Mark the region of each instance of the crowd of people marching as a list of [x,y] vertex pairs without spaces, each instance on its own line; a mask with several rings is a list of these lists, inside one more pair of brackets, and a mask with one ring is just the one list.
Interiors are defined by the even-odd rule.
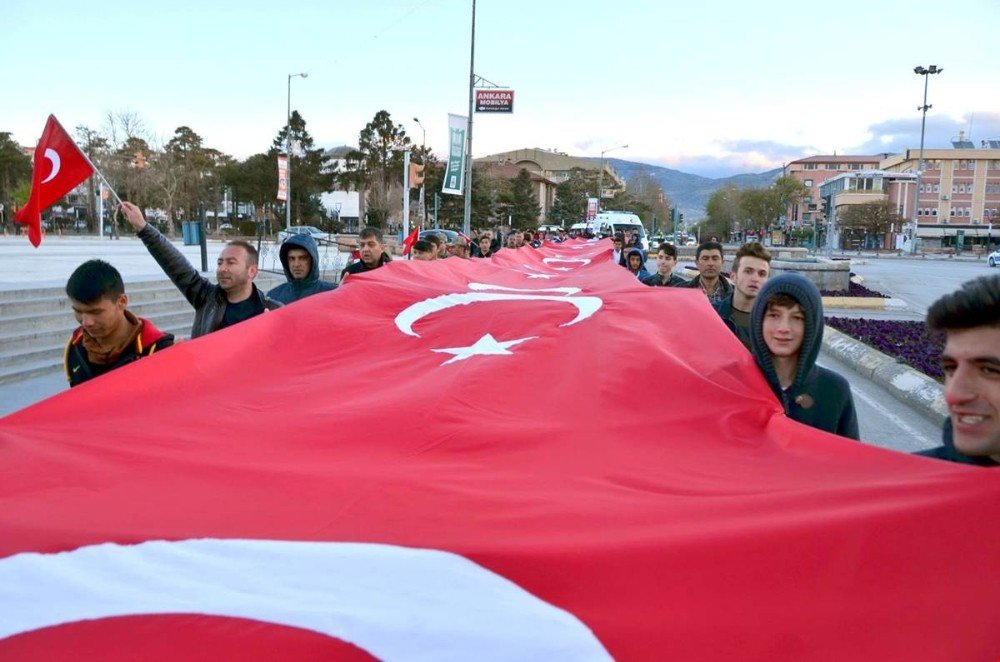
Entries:
[[[850,385],[841,375],[816,364],[823,336],[823,306],[819,291],[811,281],[794,271],[771,278],[771,254],[759,243],[746,243],[737,249],[727,276],[723,245],[712,240],[701,243],[695,250],[695,274],[690,280],[677,274],[678,252],[670,242],[656,248],[656,271],[646,271],[647,256],[636,233],[613,235],[612,260],[648,286],[696,289],[703,293],[725,325],[752,356],[790,419],[848,438],[861,439]],[[943,361],[946,403],[951,414],[943,431],[943,445],[924,454],[954,461],[995,467],[1000,462],[1000,276],[978,278],[936,302],[928,312],[928,325],[947,334]],[[264,294],[253,282],[258,270],[258,252],[248,241],[229,241],[217,259],[216,284],[201,275],[156,228],[148,224],[139,208],[125,201],[120,209],[155,260],[195,309],[191,338],[204,335],[318,293],[335,289],[338,285],[320,279],[318,247],[310,235],[293,235],[279,247],[279,257],[287,281]],[[79,266],[67,282],[66,291],[79,326],[69,340],[65,356],[66,376],[72,387],[173,345],[174,337],[131,313],[121,276],[113,266],[101,260],[91,260]],[[419,260],[489,258],[501,251],[541,246],[546,239],[558,244],[576,235],[561,228],[555,236],[512,230],[505,236],[488,230],[469,240],[461,236],[449,242],[446,233],[429,231],[407,243],[409,258]],[[380,230],[369,227],[361,231],[355,260],[343,270],[342,278],[379,268],[391,261]]]

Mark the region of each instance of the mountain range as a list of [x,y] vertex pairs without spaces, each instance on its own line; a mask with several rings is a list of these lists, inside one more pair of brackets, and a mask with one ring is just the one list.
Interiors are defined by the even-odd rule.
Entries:
[[635,173],[645,171],[660,185],[673,206],[685,215],[686,222],[697,221],[705,216],[705,206],[714,191],[729,184],[734,184],[740,188],[769,186],[782,174],[782,169],[778,168],[761,173],[739,174],[723,178],[712,178],[686,173],[665,167],[613,158],[607,160],[618,173],[627,180]]

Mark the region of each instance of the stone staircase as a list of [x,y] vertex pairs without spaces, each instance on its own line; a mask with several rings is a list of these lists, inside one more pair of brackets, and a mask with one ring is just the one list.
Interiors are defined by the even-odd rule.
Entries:
[[[14,290],[0,290],[0,384],[6,384],[62,370],[66,344],[77,325],[63,287]],[[150,319],[158,328],[179,338],[188,338],[194,316],[194,310],[170,281],[165,279],[158,281],[126,283],[126,291],[129,296],[129,310],[138,316]],[[255,280],[256,286],[265,291],[284,281],[283,277],[261,271]]]

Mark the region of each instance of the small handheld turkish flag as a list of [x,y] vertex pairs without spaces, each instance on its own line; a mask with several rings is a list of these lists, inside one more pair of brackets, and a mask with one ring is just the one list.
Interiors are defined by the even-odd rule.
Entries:
[[34,154],[34,170],[31,190],[27,204],[19,210],[14,217],[17,222],[28,226],[29,239],[34,246],[38,247],[41,241],[40,213],[64,196],[95,171],[93,166],[54,116],[50,114]]
[[402,255],[408,255],[412,249],[413,246],[419,238],[420,227],[416,226],[413,230],[403,241],[403,248]]

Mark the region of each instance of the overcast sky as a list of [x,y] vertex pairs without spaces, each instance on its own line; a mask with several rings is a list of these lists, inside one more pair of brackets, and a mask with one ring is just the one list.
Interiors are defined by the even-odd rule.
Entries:
[[[893,152],[918,147],[923,84],[912,68],[936,64],[945,71],[930,80],[926,147],[945,147],[963,129],[976,140],[1000,138],[1000,3],[995,0],[884,0],[878,3],[835,3],[630,0],[478,0],[476,28],[476,74],[516,90],[513,115],[475,115],[473,152],[476,156],[525,147],[549,148],[580,156],[598,156],[602,150],[628,143],[610,155],[714,177],[766,170],[812,154]],[[50,112],[69,128],[82,124],[101,129],[109,111],[134,111],[162,144],[181,125],[191,126],[208,145],[241,158],[266,150],[285,121],[288,73],[308,72],[309,78],[292,80],[292,107],[303,113],[309,131],[320,145],[356,144],[358,132],[382,108],[419,144],[423,137],[414,116],[426,127],[428,143],[440,157],[445,154],[447,113],[467,114],[472,0],[176,1],[165,3],[4,0],[2,9],[4,33],[0,43],[0,131],[11,131],[22,144],[34,145]]]

